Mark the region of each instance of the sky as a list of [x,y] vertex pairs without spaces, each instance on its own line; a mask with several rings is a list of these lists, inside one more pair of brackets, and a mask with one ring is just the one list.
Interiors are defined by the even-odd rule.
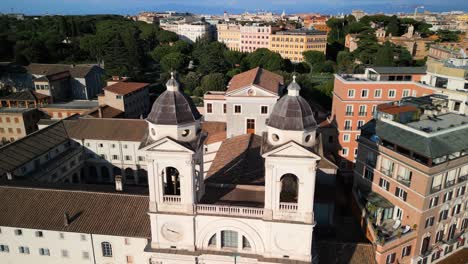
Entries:
[[367,12],[373,13],[378,12],[390,13],[401,12],[413,12],[416,6],[424,6],[426,10],[437,12],[457,10],[468,11],[468,0],[452,0],[448,1],[434,0],[196,0],[198,1],[190,0],[0,0],[0,13],[24,13],[29,15],[56,14],[135,14],[141,11],[183,11],[201,14],[220,14],[226,11],[230,13],[241,13],[245,11],[249,11],[266,10],[281,13],[283,9],[287,13],[312,12],[319,12],[328,14],[349,13],[353,9],[361,9]]

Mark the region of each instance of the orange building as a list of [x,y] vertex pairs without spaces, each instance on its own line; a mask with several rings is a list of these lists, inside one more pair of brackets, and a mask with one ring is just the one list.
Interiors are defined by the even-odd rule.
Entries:
[[425,74],[425,68],[421,67],[375,67],[366,69],[365,74],[359,75],[335,75],[332,110],[329,118],[321,124],[325,134],[328,138],[328,144],[327,149],[335,153],[340,159],[340,168],[342,175],[351,175],[357,153],[357,140],[360,135],[360,127],[372,119],[376,110],[377,105],[388,102],[398,100],[404,97],[433,94],[434,91],[430,88],[417,83]]

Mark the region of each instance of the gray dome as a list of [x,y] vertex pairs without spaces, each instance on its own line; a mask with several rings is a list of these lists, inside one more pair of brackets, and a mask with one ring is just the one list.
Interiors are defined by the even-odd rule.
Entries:
[[[300,96],[285,95],[276,103],[270,116],[267,122],[267,125],[281,130],[287,130],[302,131],[314,129],[316,128],[317,124],[314,118],[312,109],[306,100]],[[289,86],[288,89],[290,91]]]
[[164,91],[156,100],[153,105],[150,113],[147,118],[148,121],[154,124],[163,125],[175,125],[193,122],[200,119],[201,116],[191,99],[181,92],[177,91]]

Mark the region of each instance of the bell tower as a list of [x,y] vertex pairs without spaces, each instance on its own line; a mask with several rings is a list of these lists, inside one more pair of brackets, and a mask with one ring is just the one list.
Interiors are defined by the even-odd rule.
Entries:
[[148,124],[147,137],[141,145],[140,151],[144,151],[148,165],[148,175],[150,199],[149,204],[149,213],[151,224],[151,248],[194,250],[195,242],[193,220],[196,205],[200,197],[204,194],[203,175],[203,144],[204,136],[200,128],[201,115],[189,97],[179,90],[179,84],[172,73],[166,84],[167,90],[160,95],[154,103],[151,111],[146,120]]
[[265,205],[266,217],[272,220],[282,220],[313,223],[313,206],[316,175],[316,165],[321,158],[314,153],[316,127],[317,125],[310,107],[306,100],[299,95],[300,87],[294,78],[293,82],[288,86],[288,93],[279,100],[273,110],[267,123],[266,141],[268,146],[261,155],[265,158]]

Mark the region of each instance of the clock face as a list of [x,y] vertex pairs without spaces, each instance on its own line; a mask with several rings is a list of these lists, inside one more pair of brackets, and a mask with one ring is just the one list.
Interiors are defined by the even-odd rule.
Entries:
[[176,223],[175,223],[170,222],[166,223],[162,226],[161,231],[162,236],[166,239],[173,242],[180,241],[183,237],[183,230],[182,226]]

